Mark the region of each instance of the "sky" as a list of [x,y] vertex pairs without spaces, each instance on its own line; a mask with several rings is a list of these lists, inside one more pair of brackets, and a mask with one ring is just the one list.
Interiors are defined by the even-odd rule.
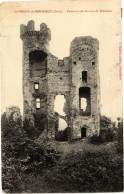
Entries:
[[[20,25],[24,23],[26,26],[29,20],[34,20],[35,24],[35,29],[39,31],[41,23],[46,23],[51,30],[51,34],[52,38],[50,42],[50,46],[49,48],[51,53],[60,59],[63,59],[64,57],[69,56],[70,50],[70,44],[72,40],[76,37],[81,36],[91,36],[99,40],[99,62],[100,80],[101,102],[101,114],[112,118],[112,120],[116,120],[117,117],[122,117],[122,81],[120,77],[120,73],[121,66],[119,49],[121,46],[121,31],[120,8],[120,0],[109,0],[111,1],[101,0],[87,1],[83,1],[72,1],[28,2],[5,3],[1,4],[0,9],[0,20],[1,46],[0,51],[1,55],[2,91],[2,112],[6,110],[6,106],[7,107],[12,105],[19,106],[22,113],[23,111],[22,79],[22,56],[23,52],[22,45],[22,41],[20,38]],[[52,13],[16,13],[17,10],[27,10],[31,11],[40,10],[52,10]],[[102,12],[99,10],[111,10],[111,12]],[[90,12],[97,10],[99,12]]]

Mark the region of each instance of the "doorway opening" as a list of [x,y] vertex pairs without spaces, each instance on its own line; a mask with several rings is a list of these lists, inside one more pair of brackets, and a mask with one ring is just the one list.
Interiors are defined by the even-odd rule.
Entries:
[[82,128],[81,129],[81,137],[82,139],[86,137],[86,128],[84,127]]

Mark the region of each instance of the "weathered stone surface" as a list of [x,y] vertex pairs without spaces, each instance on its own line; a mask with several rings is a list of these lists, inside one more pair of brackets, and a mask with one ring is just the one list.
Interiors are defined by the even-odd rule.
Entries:
[[[82,128],[86,130],[86,136],[91,136],[95,134],[99,135],[100,115],[100,95],[99,80],[98,57],[99,44],[98,40],[89,36],[83,37],[77,37],[71,42],[70,51],[70,56],[66,57],[62,60],[60,60],[49,52],[48,48],[49,42],[51,38],[51,33],[49,28],[43,22],[40,26],[40,31],[35,31],[33,21],[29,21],[27,26],[21,25],[21,38],[23,41],[23,87],[24,109],[24,116],[30,118],[34,122],[34,115],[38,115],[42,114],[46,115],[48,123],[47,124],[48,137],[55,138],[55,134],[59,116],[58,117],[54,111],[54,102],[56,95],[64,95],[66,102],[64,106],[64,111],[66,115],[65,119],[69,128],[71,128],[71,138],[78,138],[82,136]],[[87,105],[86,111],[85,111],[81,109],[81,97],[85,97],[88,104]],[[36,98],[40,98],[40,109],[36,108]],[[81,77],[85,74],[81,73],[85,70],[86,74],[85,80]],[[38,83],[39,87],[36,91],[35,87],[35,83]],[[88,115],[84,113],[88,111]]]

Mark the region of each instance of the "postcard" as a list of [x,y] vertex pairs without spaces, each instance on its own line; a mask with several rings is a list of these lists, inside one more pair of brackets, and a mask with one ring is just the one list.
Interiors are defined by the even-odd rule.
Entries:
[[2,114],[1,118],[2,128],[2,188],[5,193],[50,193],[109,192],[119,192],[123,191],[123,131],[122,105],[122,79],[121,50],[122,45],[121,36],[121,0],[78,0],[76,1],[43,1],[21,2],[11,2],[1,3],[0,8],[0,14],[1,52],[0,56],[1,62]]

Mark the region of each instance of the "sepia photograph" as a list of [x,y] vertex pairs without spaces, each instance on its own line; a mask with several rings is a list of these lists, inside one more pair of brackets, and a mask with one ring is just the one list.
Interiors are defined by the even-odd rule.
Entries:
[[123,192],[123,132],[122,87],[122,73],[121,56],[122,49],[121,22],[121,0],[96,0],[56,1],[52,1],[12,2],[5,2],[0,4],[0,40],[1,44],[0,48],[1,68],[1,94],[2,98],[1,113],[1,144],[2,159],[1,157],[2,170],[1,174],[2,180],[2,189],[4,193],[68,193]]

